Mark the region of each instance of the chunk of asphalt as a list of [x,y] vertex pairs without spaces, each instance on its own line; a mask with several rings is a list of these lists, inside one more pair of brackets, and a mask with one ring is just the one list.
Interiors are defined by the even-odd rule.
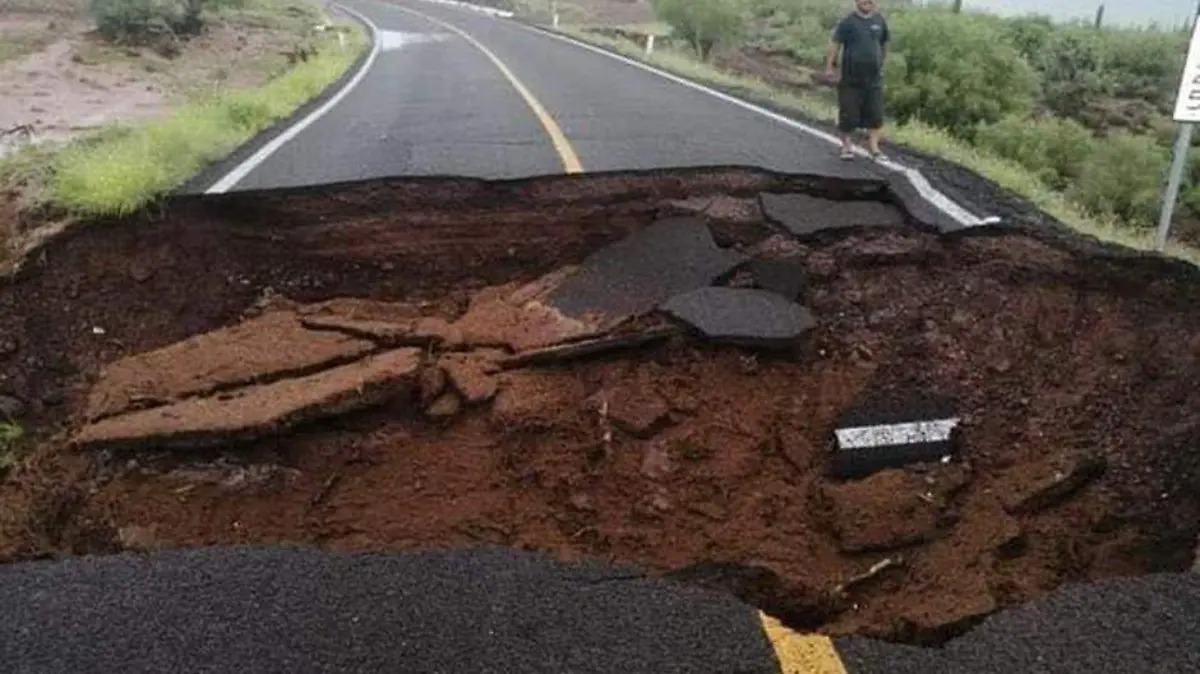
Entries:
[[289,430],[301,424],[380,404],[415,387],[421,364],[421,349],[407,348],[383,353],[312,375],[224,392],[209,398],[193,398],[174,404],[107,418],[84,427],[74,438],[74,444],[82,449],[197,448],[234,444]]
[[731,271],[746,259],[740,254],[717,247],[705,222],[699,218],[681,217],[660,220],[626,238],[600,250],[590,256],[548,296],[547,303],[567,315],[578,318],[599,314],[614,319],[645,315],[675,295],[706,286]]
[[800,193],[775,193],[763,192],[759,196],[764,215],[771,222],[798,236],[812,235],[827,230],[864,227],[903,227],[907,225],[904,212],[894,205],[872,200],[853,200],[849,201],[833,200]]
[[400,555],[345,554],[307,549],[225,548],[75,558],[0,566],[0,631],[5,671],[24,674],[204,672],[208,674],[388,674],[398,672],[528,674],[678,674],[698,672],[753,674],[778,674],[778,666],[756,610],[728,596],[642,576],[638,571],[592,564],[566,565],[535,553],[493,549]]
[[808,309],[772,292],[756,289],[705,287],[674,296],[663,305],[663,310],[669,315],[693,327],[709,340],[765,348],[785,348],[792,345],[800,335],[815,327],[815,321]]
[[1165,573],[1067,586],[1042,599],[994,615],[965,635],[948,643],[942,651],[955,672],[1007,672],[1091,674],[1097,672],[1147,672],[1181,674],[1200,671],[1200,649],[1196,648],[1200,627],[1200,576],[1189,573]]
[[89,394],[86,416],[89,420],[103,419],[132,409],[167,403],[216,390],[305,373],[360,358],[376,348],[372,342],[336,332],[308,330],[295,313],[283,311],[269,313],[234,326],[198,335],[156,350],[128,357],[105,366]]
[[1039,600],[994,614],[972,630],[937,649],[906,646],[857,637],[838,638],[834,644],[848,671],[857,674],[1058,674],[1130,673],[1143,672],[1182,674],[1200,671],[1200,651],[1194,646],[1200,629],[1200,575],[1169,573],[1108,580],[1065,587]]
[[830,464],[830,471],[834,476],[844,478],[860,478],[888,468],[899,468],[912,463],[939,461],[956,453],[957,428],[959,423],[955,402],[949,398],[920,391],[870,392],[842,415],[835,430],[836,448]]
[[894,175],[888,181],[889,189],[893,197],[900,201],[904,209],[913,220],[935,229],[941,233],[949,233],[966,229],[965,226],[925,199],[917,189],[904,176]]
[[781,259],[756,259],[751,261],[747,267],[753,278],[756,286],[761,289],[776,293],[790,300],[800,300],[808,285],[808,281],[803,261],[798,257]]

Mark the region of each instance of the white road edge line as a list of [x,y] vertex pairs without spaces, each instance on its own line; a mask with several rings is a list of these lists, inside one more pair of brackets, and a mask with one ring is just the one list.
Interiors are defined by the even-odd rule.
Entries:
[[294,124],[286,129],[206,189],[205,194],[220,194],[229,191],[281,147],[327,113],[356,88],[371,68],[381,51],[380,31],[377,26],[364,15],[341,4],[333,3],[334,7],[354,16],[369,28],[371,34],[372,50],[356,74],[336,93],[322,105]]
[[[841,142],[833,135],[762,107],[628,57],[614,53],[549,29],[532,26],[519,22],[514,23],[526,30],[544,35],[608,57],[655,74],[695,90],[708,94],[726,102],[767,117],[784,125],[818,138],[836,146]],[[932,186],[922,173],[916,169],[887,160],[878,163],[886,168],[903,175],[924,199],[964,227],[997,224],[1002,220],[997,216],[978,217]],[[860,147],[856,152],[861,156],[868,156]],[[424,0],[428,2],[445,2],[448,0]]]

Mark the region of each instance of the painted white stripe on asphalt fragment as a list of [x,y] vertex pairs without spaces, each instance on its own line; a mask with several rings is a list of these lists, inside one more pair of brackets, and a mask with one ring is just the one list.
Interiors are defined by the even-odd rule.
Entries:
[[[708,94],[726,102],[767,117],[784,125],[825,141],[833,146],[841,146],[841,141],[834,135],[762,107],[660,69],[640,61],[620,55],[548,29],[541,29],[517,23],[524,28],[602,55],[655,74],[692,89]],[[999,223],[1001,218],[994,216],[977,217],[931,185],[927,179],[918,170],[888,160],[878,162],[881,166],[903,175],[924,199],[964,227],[971,227]],[[863,148],[856,148],[856,153],[862,157],[870,157]]]
[[217,194],[229,191],[281,147],[327,113],[351,92],[364,78],[381,52],[380,32],[377,26],[361,13],[339,4],[332,5],[342,11],[352,15],[369,28],[372,45],[371,52],[352,79],[348,82],[326,102],[299,121],[283,131],[207,189],[205,194]]
[[840,449],[845,450],[891,446],[945,442],[949,441],[952,431],[960,423],[958,417],[940,420],[907,422],[903,423],[838,429],[835,431]]

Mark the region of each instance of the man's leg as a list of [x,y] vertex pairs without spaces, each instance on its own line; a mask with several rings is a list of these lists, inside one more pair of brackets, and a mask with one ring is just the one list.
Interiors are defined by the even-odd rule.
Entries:
[[843,82],[838,86],[838,102],[839,106],[838,127],[842,143],[842,157],[852,157],[853,145],[853,132],[861,126],[861,120],[862,97],[860,93],[860,89]]
[[881,84],[864,89],[862,112],[862,125],[868,129],[868,149],[873,156],[881,156],[880,143],[884,123],[883,106],[883,90]]

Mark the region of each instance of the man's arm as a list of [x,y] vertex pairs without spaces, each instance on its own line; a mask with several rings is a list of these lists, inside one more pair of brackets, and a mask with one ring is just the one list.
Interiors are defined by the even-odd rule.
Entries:
[[886,20],[881,19],[881,34],[880,38],[881,56],[881,63],[886,60],[888,52],[888,48],[890,41],[890,30],[886,21]]
[[843,27],[845,22],[841,20],[832,32],[827,54],[826,65],[826,74],[832,77],[837,62],[837,58],[844,42]]

